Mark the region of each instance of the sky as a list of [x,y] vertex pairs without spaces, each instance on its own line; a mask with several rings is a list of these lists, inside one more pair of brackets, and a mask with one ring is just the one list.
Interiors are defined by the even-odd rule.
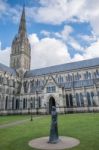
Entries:
[[60,64],[71,62],[88,59],[92,58],[99,57],[99,0],[0,0],[0,62],[8,66],[9,66],[10,62],[11,45],[14,37],[17,35],[21,15],[23,6],[25,3],[26,16],[27,32],[28,36],[31,46],[31,69],[38,68]]

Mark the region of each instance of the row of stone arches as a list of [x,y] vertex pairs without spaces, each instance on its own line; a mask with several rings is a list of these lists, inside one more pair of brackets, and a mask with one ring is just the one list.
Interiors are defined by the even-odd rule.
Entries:
[[[6,96],[5,105],[5,110],[7,110],[11,108],[13,110],[25,109],[29,109],[31,107],[30,104],[31,102],[32,106],[32,109],[34,109],[38,107],[39,108],[41,108],[42,102],[41,101],[41,97],[37,97],[39,98],[37,100],[35,97],[30,99],[30,100],[26,98],[23,99],[23,100],[11,98],[13,99],[10,101],[8,97],[9,96]],[[9,103],[11,102],[11,104]]]
[[[76,105],[74,106],[74,101],[73,97],[74,98],[72,94],[67,94],[65,95],[66,101],[66,103],[64,107],[71,108],[75,107],[75,106],[80,107],[85,107],[83,106],[91,107],[96,106],[95,100],[95,96],[94,92],[88,92],[84,95],[83,93],[75,93],[75,95]],[[20,101],[19,99],[14,99],[14,96],[12,99],[12,110],[16,109],[16,110],[20,109],[20,107],[21,105],[21,109],[28,109],[28,102],[27,98],[24,98],[24,99]],[[32,102],[32,109],[34,109],[38,107],[39,108],[41,108],[41,100],[38,96],[38,102],[37,99],[35,97],[33,98],[31,98],[29,103]],[[57,105],[54,97],[52,96],[50,97],[49,98],[49,103],[48,105],[49,109],[49,113],[51,113],[52,106],[56,106]],[[6,98],[5,105],[5,109],[7,110],[9,106],[9,104],[8,95]],[[86,98],[86,103],[85,100],[85,96]]]
[[[84,99],[84,95],[81,93],[77,93],[75,94],[76,106],[79,107],[84,107],[86,105],[89,107],[93,106],[97,106],[96,105],[94,98],[95,94],[94,96],[94,92],[87,92],[85,96],[86,98],[86,103],[85,105]],[[73,98],[72,94],[66,94],[66,107],[69,108],[73,107]]]
[[[18,99],[14,99],[14,97],[13,97],[11,102],[8,98],[8,96],[6,96],[5,105],[5,110],[12,109],[12,110],[16,110],[20,109],[20,100]],[[27,107],[27,99],[23,99],[23,109],[26,109]]]

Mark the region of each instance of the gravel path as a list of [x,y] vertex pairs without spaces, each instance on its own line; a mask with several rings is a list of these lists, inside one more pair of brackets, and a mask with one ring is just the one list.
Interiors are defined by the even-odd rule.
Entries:
[[28,119],[25,120],[17,121],[14,122],[1,125],[0,124],[0,129],[1,129],[13,126],[25,123],[26,122],[30,120]]
[[[1,125],[0,124],[0,129],[1,129],[13,126],[21,124],[25,124],[23,123],[30,121],[30,119],[24,119],[26,120],[22,120],[9,123]],[[37,117],[33,118],[34,119],[32,120],[37,119],[41,117]]]

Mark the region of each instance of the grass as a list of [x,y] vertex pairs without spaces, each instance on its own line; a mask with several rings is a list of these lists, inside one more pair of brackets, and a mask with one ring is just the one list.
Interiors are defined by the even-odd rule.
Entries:
[[9,116],[0,116],[0,125],[6,124],[17,121],[22,120],[28,119],[30,117],[27,115],[22,115],[24,116],[20,115],[16,115],[12,116],[11,115]]
[[[58,119],[59,127],[59,135],[65,136],[69,136],[77,138],[80,140],[80,145],[76,147],[71,149],[72,150],[98,150],[99,148],[99,114],[97,113],[91,113],[89,114],[77,114],[63,115],[59,115]],[[37,119],[33,119],[35,120],[31,122],[30,121],[26,122],[26,123],[11,127],[6,128],[4,129],[0,129],[0,150],[36,150],[28,146],[28,141],[34,138],[43,137],[43,136],[47,136],[49,135],[50,123],[50,116],[45,116],[47,117],[42,117]],[[9,121],[9,116],[7,116],[8,118]],[[13,116],[12,117],[13,119]],[[24,119],[24,116],[23,117]]]

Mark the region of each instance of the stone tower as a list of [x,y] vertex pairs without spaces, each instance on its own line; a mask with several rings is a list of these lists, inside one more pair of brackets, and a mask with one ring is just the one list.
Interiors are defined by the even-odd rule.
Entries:
[[26,27],[25,12],[25,8],[23,7],[22,15],[21,18],[19,28],[18,34],[15,37],[12,43],[11,53],[10,58],[10,67],[14,68],[19,74],[20,77],[22,75],[26,72],[24,71],[30,70],[31,54],[31,50],[29,41],[27,36]]

